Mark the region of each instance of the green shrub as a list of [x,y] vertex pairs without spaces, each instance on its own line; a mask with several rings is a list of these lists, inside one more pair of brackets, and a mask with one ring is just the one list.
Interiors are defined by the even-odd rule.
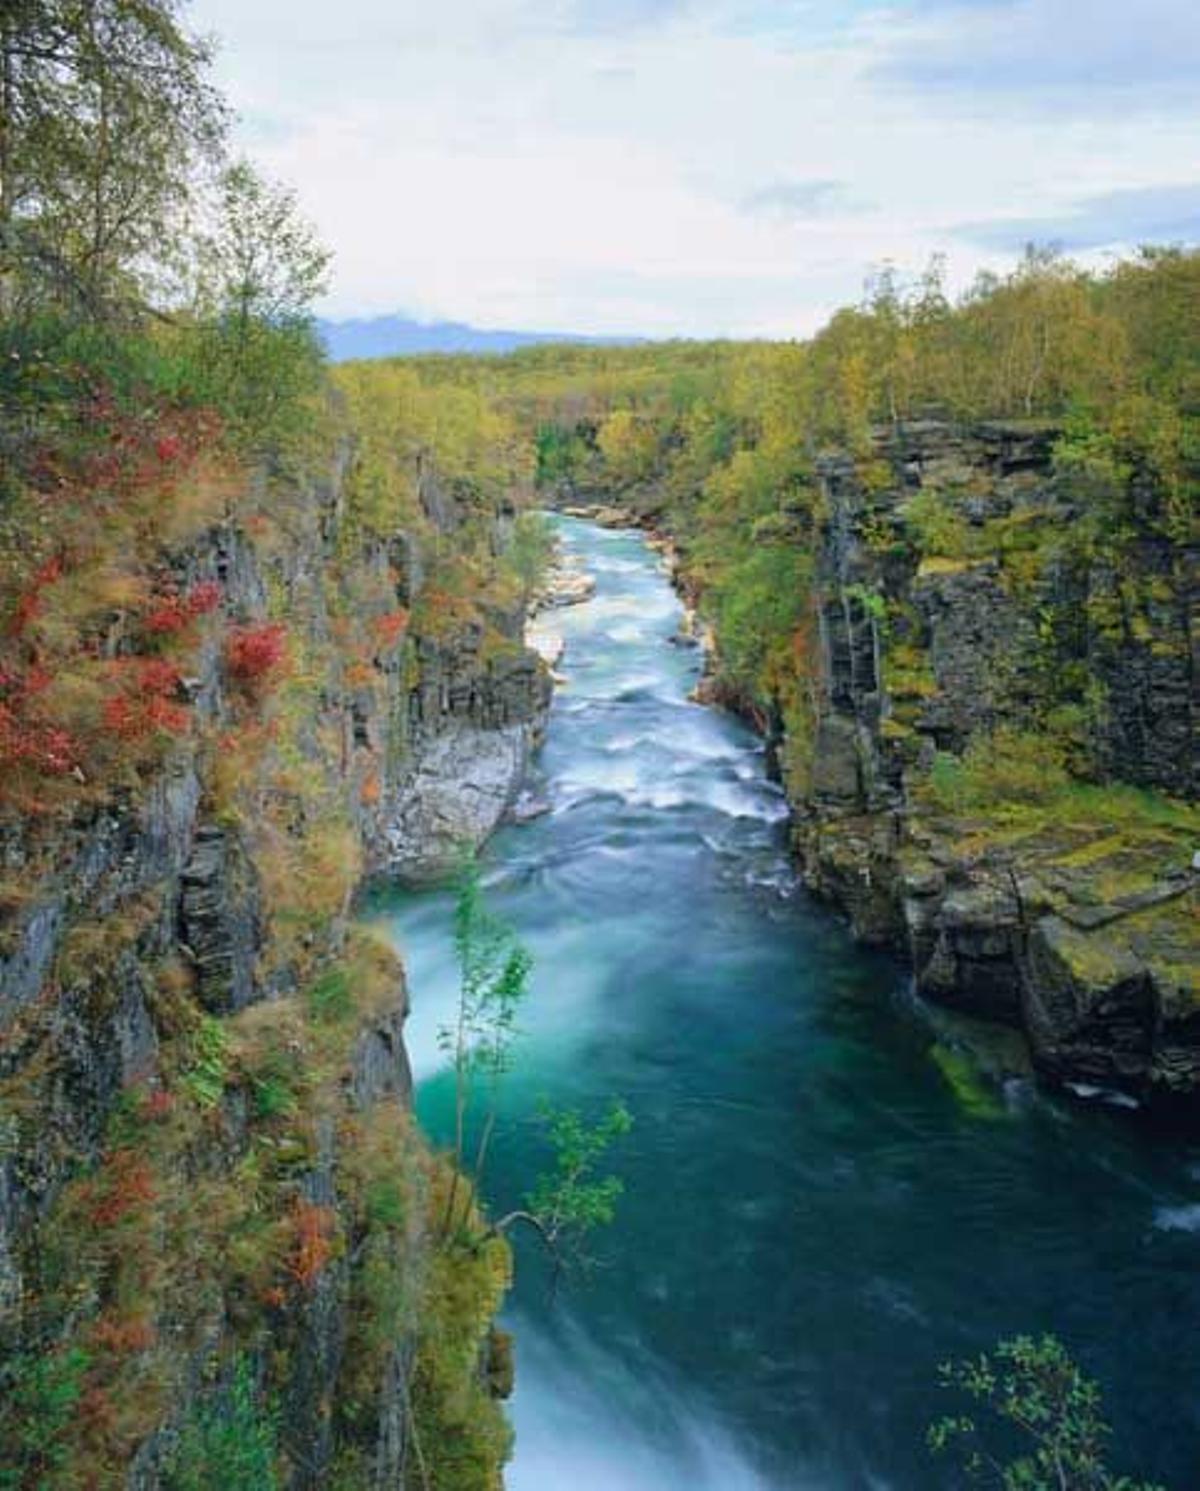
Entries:
[[336,966],[325,971],[310,987],[308,995],[308,1005],[313,1018],[324,1023],[337,1023],[346,1019],[353,1011],[353,1001],[349,975],[344,967]]
[[207,1109],[214,1108],[222,1099],[227,1077],[228,1033],[220,1021],[212,1016],[204,1016],[191,1040],[192,1058],[190,1066],[183,1075],[183,1086],[199,1107]]
[[55,1484],[54,1474],[65,1462],[67,1451],[63,1434],[73,1419],[83,1391],[83,1380],[91,1364],[90,1353],[78,1347],[53,1352],[39,1357],[21,1357],[10,1363],[3,1386],[4,1394],[0,1404],[0,1441],[6,1463],[0,1466],[0,1491],[21,1491],[28,1486],[49,1487]]
[[271,1491],[280,1484],[277,1467],[278,1415],[274,1405],[262,1399],[247,1359],[239,1357],[230,1382],[195,1408],[182,1433],[179,1445],[165,1478],[169,1491]]
[[1069,777],[1063,764],[1063,747],[1055,738],[1034,732],[1020,732],[1005,728],[972,739],[961,760],[942,752],[935,759],[928,781],[929,792],[939,806],[951,811],[985,811],[996,806],[1046,803],[1069,786]]
[[905,517],[923,555],[951,558],[964,558],[970,550],[970,530],[962,514],[956,511],[950,498],[933,490],[921,491],[909,501],[904,509]]

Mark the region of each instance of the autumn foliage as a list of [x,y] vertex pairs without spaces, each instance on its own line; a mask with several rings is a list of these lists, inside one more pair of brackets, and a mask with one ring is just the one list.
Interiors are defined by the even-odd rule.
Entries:
[[141,625],[145,632],[155,636],[172,636],[182,634],[200,617],[214,612],[221,600],[221,587],[216,581],[205,581],[193,586],[185,595],[173,590],[164,591],[153,598],[150,607],[141,618]]
[[303,1288],[311,1290],[332,1256],[336,1216],[331,1208],[307,1202],[297,1203],[292,1219],[294,1234],[293,1247],[286,1265],[289,1276]]
[[376,618],[372,624],[375,637],[382,648],[395,647],[407,632],[409,623],[409,612],[403,608],[398,608]]
[[179,671],[172,663],[162,659],[133,658],[118,660],[108,666],[116,690],[105,699],[103,714],[105,728],[123,741],[141,741],[161,733],[172,736],[180,735],[189,727],[190,713],[178,700],[181,683]]
[[92,794],[157,760],[164,746],[190,732],[193,715],[180,679],[200,638],[199,623],[219,611],[223,589],[213,578],[182,585],[170,572],[171,557],[214,519],[224,498],[220,419],[210,412],[151,397],[119,397],[79,369],[61,370],[69,391],[63,402],[43,409],[36,439],[20,444],[5,476],[13,522],[0,532],[0,804],[29,814],[70,808],[81,792]]
[[152,1204],[157,1199],[153,1173],[145,1158],[132,1149],[118,1149],[108,1156],[91,1188],[89,1195],[89,1220],[96,1229],[110,1229]]
[[286,629],[279,623],[260,623],[236,627],[228,635],[225,646],[225,665],[230,678],[248,693],[260,694],[267,688],[273,676],[278,673],[285,658],[286,648]]

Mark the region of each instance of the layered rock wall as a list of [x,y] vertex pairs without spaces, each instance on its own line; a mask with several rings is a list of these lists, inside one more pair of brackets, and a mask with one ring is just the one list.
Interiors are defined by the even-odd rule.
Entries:
[[[443,1175],[408,1121],[411,1087],[401,1031],[407,1007],[403,973],[393,956],[352,924],[352,899],[367,873],[434,873],[489,833],[513,795],[548,705],[547,671],[523,647],[512,607],[423,628],[421,605],[429,539],[454,544],[453,495],[431,487],[429,524],[381,542],[357,537],[345,513],[351,448],[341,438],[316,476],[273,480],[234,504],[234,516],[172,562],[182,587],[207,579],[220,585],[220,613],[206,622],[186,686],[196,728],[164,751],[160,768],[111,790],[83,792],[73,812],[0,823],[0,865],[6,890],[0,940],[0,1388],[5,1442],[27,1445],[14,1474],[38,1484],[153,1487],[180,1483],[182,1459],[209,1454],[214,1422],[260,1416],[244,1433],[270,1437],[283,1485],[401,1487],[412,1473],[411,1406],[429,1354],[467,1329],[483,1351],[506,1271],[501,1244],[462,1264],[454,1324],[441,1325],[429,1217]],[[250,683],[232,673],[222,636],[267,625],[287,634],[288,657],[277,673]],[[475,1415],[463,1433],[488,1434],[497,1476],[505,1430],[488,1415],[485,1363],[454,1391]],[[60,1423],[29,1383],[60,1380],[61,1391],[87,1411]]]
[[[858,462],[830,457],[818,465],[823,501],[817,592],[821,662],[808,777],[793,783],[797,847],[808,884],[847,909],[860,937],[901,947],[913,963],[918,990],[941,1002],[1022,1027],[1045,1075],[1142,1099],[1189,1097],[1200,1087],[1200,995],[1195,928],[1198,881],[1186,836],[1131,794],[1105,790],[1115,781],[1194,801],[1200,782],[1196,681],[1197,593],[1194,552],[1165,534],[1161,506],[1135,478],[1126,492],[1098,494],[1055,473],[1056,430],[1046,427],[985,425],[965,429],[932,422],[878,435],[869,481]],[[957,786],[961,760],[982,762],[998,740],[994,802]],[[1039,802],[1039,777],[1060,773],[1059,744],[1077,785]]]

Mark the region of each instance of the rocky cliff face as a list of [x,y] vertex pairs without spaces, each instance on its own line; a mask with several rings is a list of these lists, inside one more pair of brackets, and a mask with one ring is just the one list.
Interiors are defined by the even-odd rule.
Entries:
[[[794,808],[793,835],[802,874],[813,891],[846,910],[860,939],[898,948],[912,964],[919,993],[956,1009],[1018,1028],[1045,1078],[1124,1101],[1194,1105],[1200,1086],[1200,875],[1192,859],[1200,842],[1197,659],[1200,634],[1196,552],[1164,493],[1137,470],[1119,478],[1062,460],[1059,428],[1030,421],[965,425],[929,421],[876,431],[869,452],[819,457],[811,484],[772,521],[814,560],[810,625],[796,637],[808,669],[800,701],[751,695],[722,669],[719,628],[702,697],[742,712],[762,731]],[[654,483],[587,494],[592,516],[672,529],[671,502]],[[676,577],[689,601],[705,606],[686,548],[676,555]],[[559,505],[580,501],[574,487],[563,487]]]
[[918,990],[939,1001],[1023,1028],[1041,1072],[1058,1080],[1145,1100],[1192,1096],[1200,1085],[1200,992],[1195,912],[1200,878],[1193,867],[1187,811],[1161,812],[1113,780],[1192,800],[1198,789],[1195,554],[1166,535],[1160,501],[1136,479],[1113,493],[1073,480],[1051,461],[1057,431],[1030,425],[945,426],[933,422],[879,435],[872,464],[828,457],[818,467],[823,499],[818,588],[820,682],[800,769],[792,778],[798,852],[810,886],[846,908],[861,937],[902,947],[913,963]]
[[521,642],[524,616],[509,617],[500,652],[486,656],[482,626],[476,623],[465,628],[448,643],[420,640],[415,648],[416,687],[410,692],[404,725],[410,749],[397,766],[380,811],[368,825],[369,855],[374,866],[406,880],[432,879],[449,871],[465,846],[477,846],[496,828],[512,800],[541,732],[548,702],[549,676]]
[[180,586],[219,585],[220,609],[204,621],[186,691],[196,728],[165,750],[160,765],[104,790],[84,790],[70,811],[0,823],[4,903],[0,951],[0,1436],[16,1456],[13,1485],[159,1486],[226,1483],[229,1463],[279,1465],[288,1486],[402,1487],[413,1470],[414,1412],[452,1418],[480,1464],[479,1486],[498,1478],[507,1433],[487,1391],[487,1332],[506,1279],[507,1250],[490,1244],[449,1284],[430,1236],[442,1171],[412,1129],[402,1027],[407,1005],[403,974],[391,952],[354,927],[350,909],[363,875],[376,871],[430,874],[492,830],[513,794],[549,699],[545,669],[523,648],[512,608],[426,625],[421,610],[427,535],[454,544],[452,494],[430,494],[426,527],[380,543],[358,537],[345,507],[352,448],[340,437],[317,476],[277,477],[236,495],[229,519],[170,561]]

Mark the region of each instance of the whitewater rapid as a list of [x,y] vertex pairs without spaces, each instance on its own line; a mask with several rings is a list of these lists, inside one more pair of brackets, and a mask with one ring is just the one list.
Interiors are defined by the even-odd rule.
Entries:
[[[690,702],[701,659],[675,642],[683,614],[660,563],[639,536],[557,519],[563,536],[598,580],[594,600],[556,614],[564,676],[530,792],[550,805],[544,817],[502,831],[483,855],[485,894],[533,952],[535,967],[485,1190],[497,1210],[518,1204],[547,1158],[534,1114],[541,1097],[596,1115],[620,1096],[636,1123],[611,1160],[626,1189],[614,1225],[593,1242],[598,1266],[553,1292],[543,1258],[523,1243],[506,1320],[517,1338],[516,1454],[507,1476],[509,1491],[925,1491],[949,1483],[924,1445],[928,1422],[960,1407],[937,1386],[937,1364],[1018,1332],[1055,1330],[1105,1387],[1123,1468],[1183,1490],[1200,1443],[1200,1335],[1180,1325],[1200,1312],[1200,1152],[1175,1142],[1153,1142],[1112,1115],[1077,1113],[1022,1086],[986,1096],[955,1090],[937,1048],[948,1036],[913,1004],[902,968],[854,946],[839,922],[798,890],[786,856],[786,803],[765,776],[762,744],[736,720]],[[456,997],[448,892],[388,893],[374,908],[405,954],[414,1009],[407,1030],[422,1122],[436,1138],[449,1134],[453,1091],[436,1042]]]

